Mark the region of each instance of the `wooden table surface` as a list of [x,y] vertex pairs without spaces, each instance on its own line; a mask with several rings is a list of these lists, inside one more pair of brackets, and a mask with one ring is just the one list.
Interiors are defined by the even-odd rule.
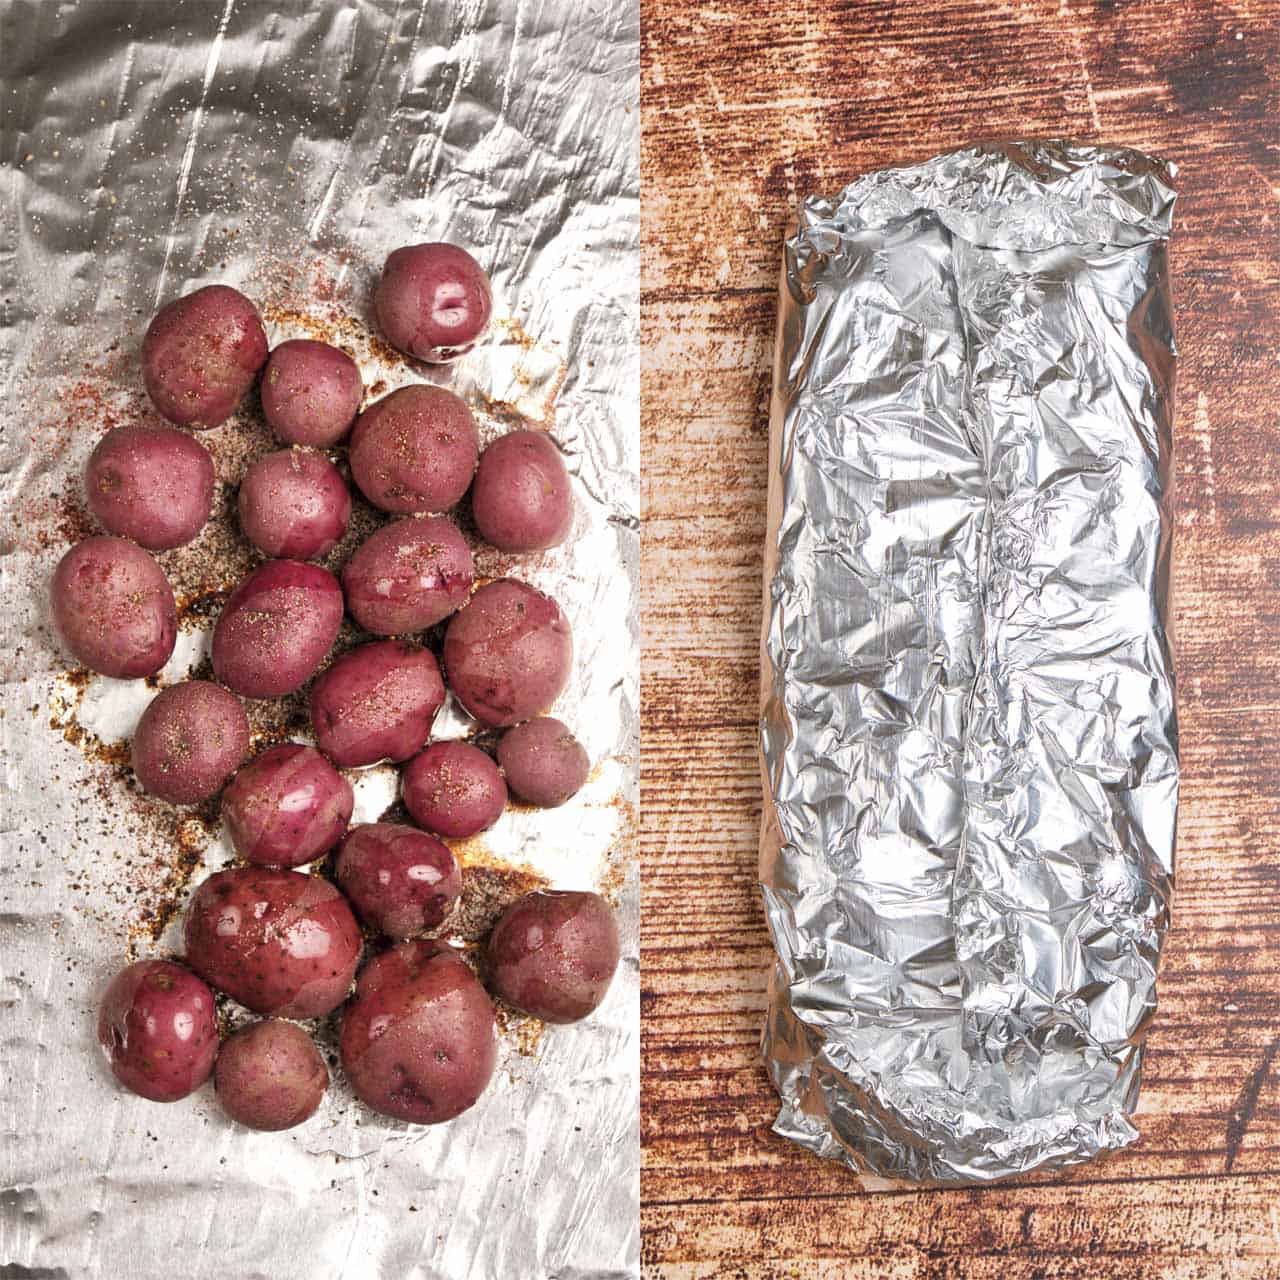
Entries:
[[[655,1277],[1280,1277],[1280,503],[1280,5],[1272,3],[860,3],[714,4],[653,0],[644,6],[644,739],[643,758],[644,1268]],[[770,951],[755,883],[759,788],[755,750],[768,390],[781,233],[799,196],[836,191],[857,173],[997,135],[1073,136],[1139,145],[1178,162],[1180,198],[1172,251],[1178,336],[1176,624],[1184,778],[1177,890],[1140,1110],[1141,1141],[1127,1153],[1067,1173],[976,1191],[864,1193],[849,1172],[771,1135],[776,1103],[757,1053]]]

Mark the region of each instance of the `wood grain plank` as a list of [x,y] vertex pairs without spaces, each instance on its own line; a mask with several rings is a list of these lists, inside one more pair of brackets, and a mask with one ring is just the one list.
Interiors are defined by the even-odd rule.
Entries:
[[[644,672],[643,1183],[646,1271],[659,1276],[1037,1277],[1280,1275],[1280,488],[1280,4],[1074,2],[878,4],[805,0],[786,6],[712,6],[653,0],[643,11]],[[1175,614],[1184,779],[1177,893],[1134,1150],[1078,1170],[984,1191],[864,1194],[848,1173],[771,1135],[776,1103],[758,1058],[769,950],[755,877],[760,782],[755,757],[767,409],[780,238],[800,195],[834,191],[858,173],[991,136],[1066,134],[1144,146],[1178,162],[1180,201],[1172,254],[1179,339]]]

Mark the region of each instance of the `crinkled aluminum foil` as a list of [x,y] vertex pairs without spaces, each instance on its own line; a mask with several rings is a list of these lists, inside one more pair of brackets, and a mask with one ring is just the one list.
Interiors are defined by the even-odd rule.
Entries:
[[986,144],[856,180],[837,200],[809,199],[785,248],[772,414],[764,635],[762,749],[766,795],[760,876],[777,956],[763,1049],[782,1104],[775,1131],[881,1178],[975,1184],[1081,1160],[1132,1142],[1144,1033],[1155,1008],[1156,965],[1169,917],[1177,788],[1175,705],[1167,620],[1173,347],[1166,246],[1172,211],[1171,169],[1135,151],[1064,143]]
[[[355,3],[110,0],[74,5],[0,0],[0,582],[5,602],[0,677],[3,798],[0,804],[0,1070],[0,1273],[108,1277],[613,1277],[639,1272],[638,878],[634,860],[638,702],[638,4],[362,1]],[[339,1077],[319,1115],[289,1134],[253,1134],[226,1121],[209,1089],[164,1107],[124,1094],[105,1071],[93,1032],[97,998],[132,940],[135,954],[166,953],[178,939],[177,919],[152,940],[142,908],[173,884],[191,886],[230,855],[224,838],[169,810],[169,839],[145,817],[167,808],[133,795],[109,756],[152,694],[139,682],[70,684],[46,618],[47,577],[69,542],[85,534],[76,512],[79,468],[107,424],[144,416],[136,348],[156,303],[215,280],[240,286],[263,306],[270,337],[333,335],[357,355],[373,394],[426,377],[454,386],[476,406],[486,436],[529,418],[551,428],[574,475],[579,514],[574,548],[508,562],[490,550],[479,573],[515,572],[557,595],[574,625],[577,674],[556,710],[579,731],[597,767],[584,793],[555,814],[511,811],[485,840],[484,860],[574,887],[604,886],[618,903],[625,957],[608,999],[594,1018],[535,1037],[527,1023],[504,1036],[498,1073],[479,1105],[448,1126],[394,1125],[355,1105]],[[403,361],[368,333],[369,291],[385,254],[396,245],[443,237],[472,246],[493,276],[498,319],[491,340],[447,372]],[[271,448],[247,408],[241,419],[206,435],[223,483],[216,523],[232,528],[227,502],[248,453]],[[221,553],[213,541],[205,559],[184,549],[161,556],[179,591],[197,599]],[[395,794],[392,772],[373,768],[358,778],[358,819],[376,816]],[[176,679],[207,650],[208,627],[195,614],[163,679]]]

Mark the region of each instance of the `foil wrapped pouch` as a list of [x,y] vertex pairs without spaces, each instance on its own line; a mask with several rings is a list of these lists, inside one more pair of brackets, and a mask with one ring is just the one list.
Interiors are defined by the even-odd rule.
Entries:
[[982,145],[858,179],[836,200],[809,199],[785,248],[771,421],[761,735],[765,794],[760,878],[777,957],[762,1048],[782,1102],[776,1132],[881,1177],[942,1184],[977,1183],[1084,1160],[1132,1142],[1144,1035],[1155,1008],[1157,963],[1170,912],[1178,777],[1173,674],[1167,629],[1174,348],[1166,255],[1173,205],[1172,168],[1131,149],[1017,141]]

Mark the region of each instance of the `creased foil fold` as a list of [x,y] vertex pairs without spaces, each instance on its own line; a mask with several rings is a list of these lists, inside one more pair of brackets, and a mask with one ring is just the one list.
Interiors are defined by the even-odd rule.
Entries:
[[979,1183],[1087,1159],[1132,1142],[1144,1035],[1156,1004],[1156,967],[1169,916],[1178,778],[1173,674],[1167,630],[1174,349],[1166,253],[1174,200],[1171,167],[1133,150],[1055,142],[988,143],[858,179],[836,200],[808,199],[785,247],[771,420],[761,736],[765,796],[760,873],[777,958],[762,1049],[783,1104],[774,1129],[821,1154],[884,1177],[931,1183]]

